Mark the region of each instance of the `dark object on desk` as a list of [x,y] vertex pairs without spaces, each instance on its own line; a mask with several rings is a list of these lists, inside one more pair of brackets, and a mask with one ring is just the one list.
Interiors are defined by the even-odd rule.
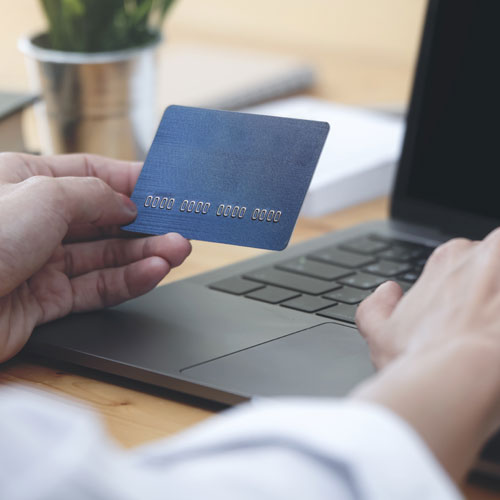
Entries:
[[23,138],[22,121],[22,111],[38,99],[38,96],[30,94],[13,93],[7,92],[0,92],[0,152],[5,151],[10,151],[21,152],[25,151],[25,146]]
[[163,234],[177,232],[189,239],[218,242],[276,250],[281,250],[287,246],[329,130],[329,125],[324,122],[275,117],[181,106],[171,106],[166,109],[131,198],[138,207],[138,215],[134,222],[122,228],[128,231],[146,234]]
[[[500,114],[500,75],[493,64],[500,41],[497,21],[500,17],[500,2],[492,0],[431,0],[417,69],[404,146],[393,195],[390,220],[361,225],[292,247],[279,254],[267,255],[156,289],[153,293],[107,311],[71,317],[37,329],[28,346],[36,353],[231,404],[255,396],[294,395],[342,396],[372,372],[368,351],[352,323],[357,303],[380,282],[393,278],[407,288],[414,282],[433,247],[456,235],[479,239],[500,224],[500,209],[496,179],[498,155],[498,118]],[[487,472],[484,465],[499,458],[490,447],[477,467]],[[293,292],[292,296],[278,295],[280,290]]]

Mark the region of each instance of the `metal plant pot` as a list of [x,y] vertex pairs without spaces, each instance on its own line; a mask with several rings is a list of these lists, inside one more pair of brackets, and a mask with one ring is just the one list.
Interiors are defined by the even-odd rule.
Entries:
[[161,39],[160,35],[153,43],[146,46],[113,52],[87,53],[57,51],[44,48],[46,34],[20,39],[19,48],[26,56],[29,75],[34,90],[42,94],[44,98],[36,111],[42,151],[47,154],[58,153],[87,152],[125,159],[143,159],[151,142],[156,124],[156,52]]

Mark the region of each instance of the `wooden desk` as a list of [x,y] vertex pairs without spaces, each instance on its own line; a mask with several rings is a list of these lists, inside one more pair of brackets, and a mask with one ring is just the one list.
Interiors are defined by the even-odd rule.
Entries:
[[[168,43],[195,42],[236,46],[299,56],[314,63],[318,71],[318,82],[311,95],[354,104],[404,104],[409,96],[414,60],[418,47],[421,26],[426,0],[289,0],[285,3],[281,0],[179,0],[167,22],[165,32]],[[119,442],[128,447],[175,433],[212,415],[216,407],[179,395],[82,369],[18,358],[0,367],[0,384],[18,382],[56,391],[88,403],[103,416],[111,433]],[[15,47],[18,36],[44,29],[44,23],[37,0],[18,0],[3,9],[0,25],[0,83],[3,89],[28,89],[27,78],[22,58]],[[316,219],[300,220],[292,241],[297,242],[366,220],[385,217],[387,213],[387,200],[377,200],[341,212]],[[257,250],[195,242],[193,254],[182,268],[175,270],[165,281],[179,279],[259,254]],[[468,498],[479,500],[494,499],[500,496],[468,485],[464,490]]]
[[[0,384],[11,383],[29,384],[45,390],[52,390],[85,402],[98,411],[105,420],[110,433],[124,446],[129,447],[176,433],[209,417],[220,408],[216,405],[160,389],[152,388],[142,384],[127,381],[88,370],[65,366],[55,363],[41,363],[37,360],[18,358],[0,367]],[[292,239],[292,244],[335,230],[372,219],[379,219],[387,216],[388,204],[387,199],[379,199],[337,213],[314,219],[300,219]],[[193,242],[193,253],[183,267],[176,270],[163,281],[166,283],[257,255],[264,251],[199,242]],[[471,485],[463,487],[467,498],[479,500],[498,499],[500,495]]]

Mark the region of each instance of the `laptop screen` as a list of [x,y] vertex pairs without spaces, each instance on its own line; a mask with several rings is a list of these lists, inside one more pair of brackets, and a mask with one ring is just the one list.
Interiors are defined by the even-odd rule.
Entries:
[[408,123],[408,129],[393,201],[393,215],[438,225],[445,230],[478,236],[500,223],[500,187],[496,180],[500,166],[500,72],[498,67],[500,60],[500,0],[431,0],[428,13]]

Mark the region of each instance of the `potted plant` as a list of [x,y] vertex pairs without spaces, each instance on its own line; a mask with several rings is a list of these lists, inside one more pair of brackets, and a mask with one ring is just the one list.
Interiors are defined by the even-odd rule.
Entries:
[[19,47],[26,56],[32,85],[45,99],[37,112],[43,153],[55,153],[85,151],[126,159],[143,158],[151,140],[156,122],[155,109],[156,78],[155,66],[156,52],[161,39],[161,27],[165,16],[174,0],[40,0],[48,22],[47,32],[20,39]]

